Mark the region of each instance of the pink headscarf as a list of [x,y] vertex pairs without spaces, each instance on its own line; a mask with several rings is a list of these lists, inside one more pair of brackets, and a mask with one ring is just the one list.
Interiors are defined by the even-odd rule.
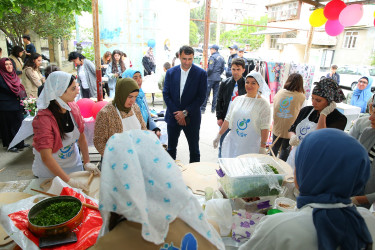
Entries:
[[1,59],[0,60],[0,74],[3,78],[6,83],[12,92],[21,98],[22,98],[26,97],[26,94],[24,86],[21,83],[19,78],[16,73],[14,67],[13,70],[11,73],[6,70],[5,63],[7,61],[12,61],[8,58],[3,58]]

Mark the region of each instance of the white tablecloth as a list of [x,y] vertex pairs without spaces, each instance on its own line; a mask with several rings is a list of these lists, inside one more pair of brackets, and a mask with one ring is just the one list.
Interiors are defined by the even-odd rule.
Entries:
[[[16,135],[13,139],[8,148],[9,149],[13,147],[25,139],[32,135],[33,135],[33,131],[32,122],[34,118],[34,117],[29,116],[24,119],[20,128]],[[94,131],[95,121],[92,117],[90,118],[84,118],[85,128],[84,132],[87,140],[88,146],[93,146],[93,141]]]

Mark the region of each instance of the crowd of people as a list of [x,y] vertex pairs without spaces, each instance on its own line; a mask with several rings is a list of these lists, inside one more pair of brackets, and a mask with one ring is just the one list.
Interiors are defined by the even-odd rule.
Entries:
[[[251,239],[241,248],[246,249],[253,247],[261,249],[278,247],[282,249],[329,246],[333,249],[362,249],[370,246],[375,235],[375,220],[366,209],[357,209],[354,205],[369,207],[375,200],[375,99],[371,92],[372,80],[371,76],[361,76],[353,93],[345,97],[339,85],[340,77],[335,71],[337,67],[332,65],[332,72],[314,84],[310,106],[305,105],[305,93],[302,76],[296,73],[289,76],[282,89],[274,96],[273,113],[269,101],[270,89],[261,74],[255,71],[248,72],[248,64],[238,52],[244,52],[235,45],[229,47],[231,51],[226,67],[217,45],[212,45],[207,71],[194,64],[194,48],[182,45],[172,63],[165,62],[159,83],[166,109],[165,120],[167,125],[168,143],[166,152],[159,143],[161,131],[152,118],[145,94],[142,89],[143,77],[155,73],[156,67],[153,49],[149,48],[142,60],[144,69],[135,69],[126,54],[118,50],[104,52],[102,60],[102,75],[108,78],[107,86],[103,85],[103,92],[113,100],[102,108],[96,117],[93,141],[96,149],[103,156],[101,193],[106,194],[113,191],[113,185],[134,181],[120,169],[114,169],[113,164],[133,163],[138,166],[134,173],[149,178],[152,171],[152,163],[165,163],[167,167],[159,173],[166,172],[177,155],[177,147],[181,131],[185,134],[189,147],[191,163],[200,161],[199,137],[202,116],[205,112],[212,88],[213,92],[211,112],[216,114],[218,134],[212,143],[215,148],[219,147],[218,158],[233,158],[245,154],[267,154],[267,142],[271,130],[273,143],[270,154],[274,154],[290,164],[295,171],[296,186],[301,191],[297,200],[298,212],[267,217],[258,226]],[[49,66],[44,77],[39,70],[42,59],[26,35],[25,40],[26,50],[16,45],[8,58],[0,58],[0,130],[4,148],[8,147],[24,119],[22,101],[26,97],[37,97],[38,112],[32,123],[34,132],[33,145],[34,160],[32,166],[34,175],[41,178],[59,177],[73,187],[87,190],[87,184],[70,177],[69,173],[86,170],[100,176],[101,172],[89,159],[88,145],[84,132],[84,121],[75,100],[79,92],[83,98],[97,97],[95,65],[78,52],[71,52],[68,59],[77,65],[77,77],[62,71],[56,66]],[[147,218],[137,210],[116,211],[113,206],[122,197],[128,196],[130,202],[144,193],[145,197],[157,197],[171,187],[156,187],[152,192],[141,184],[132,192],[124,190],[100,201],[107,219],[112,216],[137,217],[135,222],[154,232],[143,237],[158,245],[167,234],[170,217],[157,232],[157,219]],[[200,244],[222,247],[217,235],[212,238],[202,234],[201,228],[209,229],[206,219],[198,222],[182,216],[184,206],[193,206],[191,210],[198,215],[201,210],[190,203],[191,195],[182,190],[181,182],[169,176],[176,189],[170,193],[178,207],[170,210],[170,216],[179,217],[190,226],[181,228],[183,232],[192,232],[195,237],[201,235]],[[336,103],[344,102],[361,108],[363,114],[367,114],[356,121],[348,134],[343,132],[347,124],[347,119],[336,107]],[[164,205],[156,202],[142,204],[142,209],[153,209]],[[22,141],[9,151],[16,152],[28,146]],[[105,221],[106,232],[125,224],[119,222],[111,226]],[[115,240],[109,240],[114,244],[122,238],[111,232]],[[154,180],[168,181],[159,174]],[[111,185],[106,185],[104,180],[115,180]],[[295,235],[298,239],[291,241],[288,235]],[[106,244],[104,236],[97,244]],[[124,147],[131,156],[122,153]],[[24,53],[27,57],[26,61],[21,60]]]

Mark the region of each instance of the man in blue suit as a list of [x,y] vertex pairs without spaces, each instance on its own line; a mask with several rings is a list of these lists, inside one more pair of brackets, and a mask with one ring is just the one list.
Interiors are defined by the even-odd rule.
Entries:
[[188,141],[190,154],[190,163],[200,161],[199,140],[199,133],[201,121],[201,116],[200,107],[203,103],[206,97],[207,85],[207,72],[193,64],[194,50],[191,46],[182,46],[179,51],[181,64],[170,69],[166,73],[163,91],[163,97],[167,107],[165,118],[167,123],[168,141],[168,152],[174,160],[176,159],[177,145],[181,130],[183,130]]

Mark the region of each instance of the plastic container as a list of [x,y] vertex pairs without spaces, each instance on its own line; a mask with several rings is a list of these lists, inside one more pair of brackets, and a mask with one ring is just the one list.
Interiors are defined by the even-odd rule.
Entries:
[[[280,189],[272,189],[271,186],[277,186],[280,188],[283,182],[286,173],[279,165],[279,164],[270,157],[264,156],[265,157],[233,158],[222,158],[218,160],[223,174],[218,180],[229,199],[230,198],[255,197],[264,196],[274,196],[280,194]],[[276,168],[279,174],[267,173],[266,172],[259,174],[258,168],[268,164]]]
[[296,210],[296,203],[295,201],[285,197],[280,197],[275,200],[275,205],[276,209],[280,210],[284,212],[292,212]]
[[274,197],[263,197],[259,200],[251,202],[247,202],[241,198],[231,199],[231,203],[233,211],[234,210],[238,210],[243,209],[251,213],[261,213],[265,214],[268,210],[272,208],[272,204],[274,203]]

